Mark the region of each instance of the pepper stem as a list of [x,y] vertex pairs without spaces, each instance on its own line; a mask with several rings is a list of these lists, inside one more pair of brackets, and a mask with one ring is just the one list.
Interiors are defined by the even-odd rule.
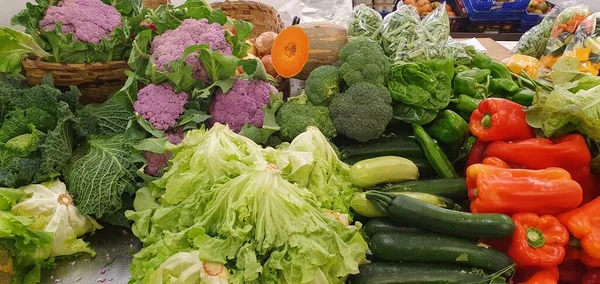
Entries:
[[527,238],[527,240],[530,246],[534,248],[538,248],[544,245],[545,243],[545,239],[544,234],[540,230],[533,228],[530,227],[525,230]]
[[482,119],[481,122],[484,128],[487,129],[491,127],[492,126],[492,122],[491,115],[492,114],[486,113]]

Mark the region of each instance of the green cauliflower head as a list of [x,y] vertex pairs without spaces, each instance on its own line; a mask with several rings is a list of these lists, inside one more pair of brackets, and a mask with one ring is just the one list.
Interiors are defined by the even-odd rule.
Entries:
[[339,56],[342,63],[340,70],[341,77],[348,87],[360,82],[366,82],[379,85],[383,85],[390,74],[391,70],[391,64],[389,59],[383,52],[378,43],[368,38],[363,37],[359,37],[350,40],[340,51]]
[[308,126],[313,126],[318,127],[323,134],[328,138],[334,138],[337,134],[337,133],[330,116],[329,109],[324,106],[316,106],[309,102],[305,95],[291,98],[277,112],[276,120],[280,127],[279,137],[284,141],[289,142],[301,133],[305,132]]
[[380,137],[384,132],[388,124],[393,119],[393,107],[391,106],[392,100],[390,93],[384,86],[364,82],[360,82],[351,86],[346,92],[335,97],[332,101],[329,106],[330,113],[335,127],[338,133],[360,142],[366,142]]

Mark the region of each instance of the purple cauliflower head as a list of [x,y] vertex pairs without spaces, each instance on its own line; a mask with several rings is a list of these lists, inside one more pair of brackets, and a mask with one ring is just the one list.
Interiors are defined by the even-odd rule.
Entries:
[[[168,66],[168,64],[179,59],[183,54],[186,48],[193,45],[208,44],[211,50],[218,52],[224,55],[232,55],[232,47],[226,40],[225,35],[225,31],[222,26],[216,23],[210,25],[207,19],[200,20],[190,19],[186,19],[177,29],[167,31],[153,40],[150,51],[152,59],[158,70],[163,72]],[[197,52],[191,54],[185,58],[185,62],[194,69],[194,79],[201,79],[205,84],[209,84],[209,79],[205,69],[200,61],[197,57]]]
[[135,112],[140,115],[157,129],[163,131],[176,126],[179,118],[185,111],[184,107],[188,100],[188,94],[184,92],[175,93],[172,86],[167,83],[166,84],[158,85],[150,84],[139,91],[137,95],[138,97],[134,105]]
[[251,81],[247,80],[236,79],[232,87],[228,92],[224,93],[220,90],[216,90],[214,98],[210,105],[209,112],[212,116],[208,124],[220,123],[224,124],[237,133],[239,133],[245,124],[251,124],[259,128],[263,126],[264,114],[261,108],[265,107],[268,104],[271,93],[277,93],[277,89],[268,82],[256,80]]
[[178,145],[179,144],[183,141],[184,137],[183,127],[175,127],[177,128],[172,128],[165,131],[165,136],[170,143],[174,145]]
[[151,176],[157,177],[161,175],[164,168],[168,165],[168,161],[172,154],[170,153],[166,153],[160,154],[146,151],[142,154],[145,159],[147,164],[144,170],[145,173]]
[[62,23],[62,32],[73,34],[74,41],[82,41],[95,44],[99,44],[103,38],[107,37],[113,32],[115,28],[122,26],[122,16],[115,7],[105,4],[100,0],[63,0],[56,6],[52,6],[47,9],[43,18],[39,24],[42,29],[50,31],[55,29],[57,23]]

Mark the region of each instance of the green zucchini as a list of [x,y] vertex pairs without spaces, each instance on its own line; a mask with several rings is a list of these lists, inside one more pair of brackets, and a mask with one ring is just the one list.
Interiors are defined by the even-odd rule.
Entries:
[[425,231],[415,228],[403,226],[399,223],[392,220],[388,218],[372,218],[365,223],[364,230],[368,237],[373,237],[376,233],[387,232],[405,232],[420,233]]
[[405,158],[393,156],[385,156],[381,157],[373,158],[356,163],[351,167],[349,176],[352,183],[357,186],[362,188],[369,187],[384,183],[414,180],[418,179],[419,175],[419,171],[416,165],[411,161]]
[[349,281],[350,284],[469,284],[506,283],[505,279],[501,277],[495,279],[479,271],[469,267],[458,265],[423,263],[401,263],[379,262],[375,262],[359,266],[360,274],[350,276]]
[[404,135],[402,136],[398,136],[387,138],[382,138],[365,143],[346,146],[340,149],[341,155],[341,159],[346,162],[351,164],[357,161],[383,156],[396,156],[407,157],[425,158],[422,148],[415,138],[411,136]]
[[437,263],[460,264],[483,269],[489,272],[495,272],[500,271],[514,264],[513,260],[508,256],[487,246],[478,244],[477,241],[431,233],[386,232],[382,232],[374,235],[370,240],[370,249],[375,259],[382,261],[393,261],[412,262]]
[[376,190],[388,192],[422,192],[445,197],[460,202],[466,200],[468,197],[468,193],[465,178],[451,178],[449,179],[436,179],[412,181],[382,185],[371,188],[368,190]]
[[366,195],[367,199],[375,206],[386,213],[392,219],[407,225],[412,226],[434,232],[455,236],[476,239],[484,238],[491,239],[499,239],[509,235],[514,231],[515,226],[512,220],[509,216],[502,214],[484,213],[473,214],[465,212],[460,212],[438,207],[406,195],[399,195],[394,193],[374,191],[369,191]]
[[[351,201],[351,208],[357,213],[362,216],[371,218],[384,217],[388,216],[387,212],[384,211],[379,208],[371,201],[367,199],[366,192],[356,193]],[[455,203],[451,200],[443,197],[437,196],[431,194],[416,192],[395,192],[392,194],[410,196],[411,198],[415,198],[433,206],[438,206],[443,208],[447,208],[451,210],[455,210],[459,211],[462,210],[461,206]]]
[[419,178],[423,179],[426,178],[433,178],[437,177],[437,174],[435,170],[431,165],[427,159],[423,158],[405,157],[408,159],[412,161],[417,167],[419,171]]

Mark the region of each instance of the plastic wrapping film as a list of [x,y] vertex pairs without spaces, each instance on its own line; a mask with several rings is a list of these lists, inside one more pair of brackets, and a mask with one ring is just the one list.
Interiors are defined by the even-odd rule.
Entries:
[[560,8],[555,8],[545,16],[541,23],[535,26],[528,31],[522,36],[517,44],[513,50],[514,53],[530,56],[537,58],[541,57],[545,50],[553,28],[556,19],[560,12]]
[[339,24],[343,26],[348,26],[352,13],[352,0],[290,0],[278,10],[286,26],[290,26],[294,17],[299,17],[301,22],[301,23],[320,22],[327,22]]
[[564,55],[575,58],[580,62],[579,70],[597,76],[600,70],[600,11],[587,17],[580,25],[575,33],[573,38],[566,48]]
[[576,5],[564,9],[558,16],[553,27],[543,55],[540,59],[540,63],[542,64],[542,73],[546,73],[552,68],[554,64],[563,54],[568,44],[573,40],[575,32],[576,32],[579,26],[591,13],[589,9],[586,5]]

